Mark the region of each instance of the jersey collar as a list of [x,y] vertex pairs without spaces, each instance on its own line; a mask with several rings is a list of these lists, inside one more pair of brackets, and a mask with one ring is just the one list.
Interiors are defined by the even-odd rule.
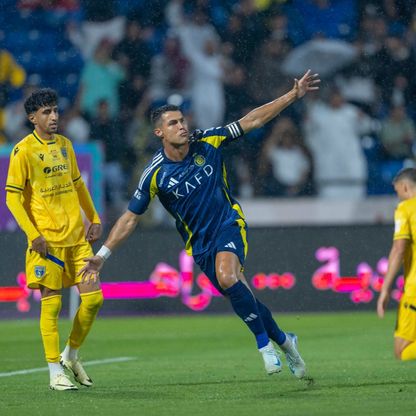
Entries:
[[44,145],[45,144],[49,145],[57,143],[55,139],[50,141],[46,141],[42,140],[36,132],[34,129],[33,133],[32,133],[36,140],[40,143]]

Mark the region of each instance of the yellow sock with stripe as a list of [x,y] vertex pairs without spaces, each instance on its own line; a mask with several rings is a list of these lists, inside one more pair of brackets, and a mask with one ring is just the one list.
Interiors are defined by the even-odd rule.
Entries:
[[56,295],[47,297],[41,299],[40,328],[44,349],[46,361],[49,363],[59,363],[59,342],[58,319],[61,308],[61,295]]
[[401,354],[401,360],[405,361],[412,360],[416,360],[416,342],[414,342],[405,347]]
[[103,299],[102,290],[97,290],[99,291],[84,293],[80,294],[81,299],[81,303],[74,319],[71,333],[67,344],[72,348],[77,349],[81,346],[89,332],[99,310],[103,303]]

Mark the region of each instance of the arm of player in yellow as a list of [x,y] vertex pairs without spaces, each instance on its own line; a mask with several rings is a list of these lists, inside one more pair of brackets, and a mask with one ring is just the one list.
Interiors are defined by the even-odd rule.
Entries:
[[6,200],[6,204],[22,230],[24,231],[28,238],[30,242],[32,242],[41,235],[32,222],[29,217],[23,205],[21,198],[21,193],[15,192],[7,191]]
[[391,250],[389,254],[388,263],[388,269],[386,274],[384,280],[379,296],[377,304],[377,312],[379,317],[383,317],[388,301],[389,301],[391,288],[396,277],[401,268],[408,241],[407,239],[395,239],[393,243]]
[[88,190],[85,184],[81,178],[76,184],[76,189],[80,203],[81,207],[90,223],[95,224],[101,224],[101,221],[93,203],[92,199]]

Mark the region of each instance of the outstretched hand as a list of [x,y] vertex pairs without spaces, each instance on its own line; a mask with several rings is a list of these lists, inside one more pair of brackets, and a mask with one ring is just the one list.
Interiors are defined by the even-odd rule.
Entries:
[[79,271],[78,276],[82,276],[82,282],[95,281],[96,281],[99,276],[99,272],[103,266],[105,260],[101,257],[96,255],[96,256],[91,257],[83,259],[87,264]]
[[319,86],[318,84],[320,83],[319,74],[315,74],[311,75],[311,70],[308,70],[303,76],[300,80],[296,79],[294,80],[295,82],[296,97],[298,98],[302,98],[307,92],[312,91],[319,90]]

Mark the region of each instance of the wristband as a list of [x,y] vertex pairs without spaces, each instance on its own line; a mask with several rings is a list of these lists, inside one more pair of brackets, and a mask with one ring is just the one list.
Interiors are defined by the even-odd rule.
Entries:
[[96,255],[101,257],[104,261],[108,259],[112,253],[110,249],[104,245],[102,245],[102,246],[98,252],[97,251]]

